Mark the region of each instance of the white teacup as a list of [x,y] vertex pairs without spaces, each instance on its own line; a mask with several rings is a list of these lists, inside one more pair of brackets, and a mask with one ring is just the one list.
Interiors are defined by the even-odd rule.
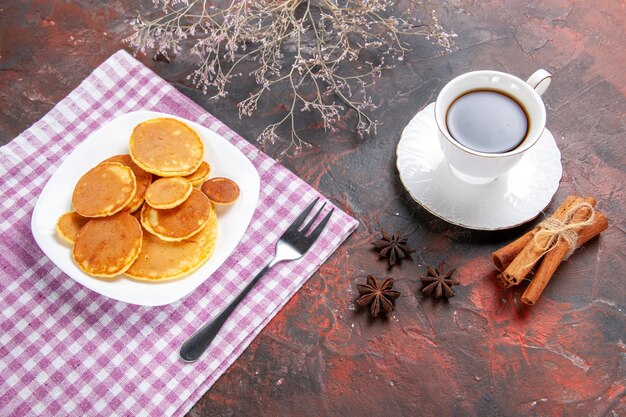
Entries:
[[[519,162],[525,152],[533,146],[540,138],[545,128],[546,114],[545,106],[540,96],[547,90],[551,80],[551,75],[546,71],[540,68],[526,82],[512,75],[502,72],[486,70],[469,72],[459,76],[450,81],[440,92],[435,103],[435,116],[442,151],[453,173],[462,180],[474,184],[483,184],[491,182],[505,174]],[[528,119],[528,127],[526,135],[520,143],[510,151],[498,153],[487,153],[474,150],[463,145],[453,138],[447,126],[447,114],[454,101],[468,92],[483,90],[500,92],[512,98],[522,106]]]

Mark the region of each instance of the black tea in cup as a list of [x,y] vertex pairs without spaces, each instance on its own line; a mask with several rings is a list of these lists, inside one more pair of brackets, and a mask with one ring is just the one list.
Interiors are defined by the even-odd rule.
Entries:
[[486,153],[503,153],[515,149],[525,138],[529,129],[529,121],[526,111],[517,101],[508,95],[497,91],[489,90],[474,90],[466,93],[456,99],[449,107],[446,118],[447,126],[451,136],[462,145],[475,151]]

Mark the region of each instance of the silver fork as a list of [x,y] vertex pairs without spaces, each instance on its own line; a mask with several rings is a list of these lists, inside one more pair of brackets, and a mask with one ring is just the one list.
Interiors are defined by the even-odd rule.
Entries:
[[298,259],[306,253],[317,239],[327,224],[335,208],[330,210],[314,229],[307,234],[307,232],[325,207],[325,202],[304,227],[300,228],[318,201],[318,197],[299,215],[278,240],[276,244],[274,257],[268,263],[230,304],[213,321],[209,322],[183,343],[179,352],[180,356],[184,361],[193,362],[198,359],[214,339],[225,322],[238,305],[270,268],[282,261]]

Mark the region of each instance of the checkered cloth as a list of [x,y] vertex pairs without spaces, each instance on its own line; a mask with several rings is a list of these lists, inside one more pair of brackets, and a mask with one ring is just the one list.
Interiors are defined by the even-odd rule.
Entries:
[[[55,415],[108,415],[159,416],[184,414],[225,371],[304,283],[357,226],[357,221],[337,209],[326,230],[311,250],[300,260],[277,265],[266,275],[229,320],[212,346],[198,362],[189,365],[179,359],[178,352],[182,342],[204,323],[215,317],[263,266],[273,250],[273,244],[296,216],[318,193],[278,163],[265,155],[126,53],[121,50],[106,61],[43,118],[0,150],[0,191],[3,198],[0,208],[0,298],[2,303],[0,345],[0,416]],[[253,219],[241,242],[227,261],[213,274],[212,278],[183,299],[167,306],[143,307],[112,300],[86,289],[61,272],[39,249],[30,231],[30,219],[37,198],[48,179],[66,156],[91,133],[110,120],[127,112],[144,109],[169,113],[200,123],[229,140],[253,162],[261,177],[260,197]]]

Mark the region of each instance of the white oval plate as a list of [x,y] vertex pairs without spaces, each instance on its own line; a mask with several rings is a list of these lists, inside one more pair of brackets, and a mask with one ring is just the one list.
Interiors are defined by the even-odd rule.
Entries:
[[[189,294],[207,279],[230,255],[241,239],[251,220],[258,201],[260,186],[260,178],[252,163],[232,144],[208,128],[176,116],[150,111],[138,111],[123,115],[111,121],[92,134],[69,155],[52,176],[44,188],[35,206],[31,222],[32,232],[37,243],[45,254],[66,274],[89,289],[108,297],[129,303],[152,306],[169,304]],[[110,156],[129,153],[128,144],[133,128],[139,123],[156,117],[171,117],[181,120],[193,128],[203,140],[205,148],[205,159],[211,166],[210,177],[228,177],[239,185],[241,193],[239,198],[232,206],[217,207],[218,221],[218,235],[215,249],[211,258],[196,271],[182,279],[159,283],[144,282],[131,279],[124,275],[109,279],[102,279],[90,276],[81,271],[72,260],[71,248],[60,240],[56,233],[56,222],[62,214],[71,210],[71,199],[74,187],[81,176],[91,168]]]
[[434,114],[434,103],[431,103],[416,115],[405,128],[397,147],[397,166],[402,183],[414,200],[434,215],[450,223],[470,229],[485,230],[495,230],[512,228],[533,219],[548,205],[557,189],[562,175],[560,152],[551,133],[546,129],[539,140],[507,174],[488,184],[482,185],[469,184],[461,180],[453,174],[443,157],[439,142]]

